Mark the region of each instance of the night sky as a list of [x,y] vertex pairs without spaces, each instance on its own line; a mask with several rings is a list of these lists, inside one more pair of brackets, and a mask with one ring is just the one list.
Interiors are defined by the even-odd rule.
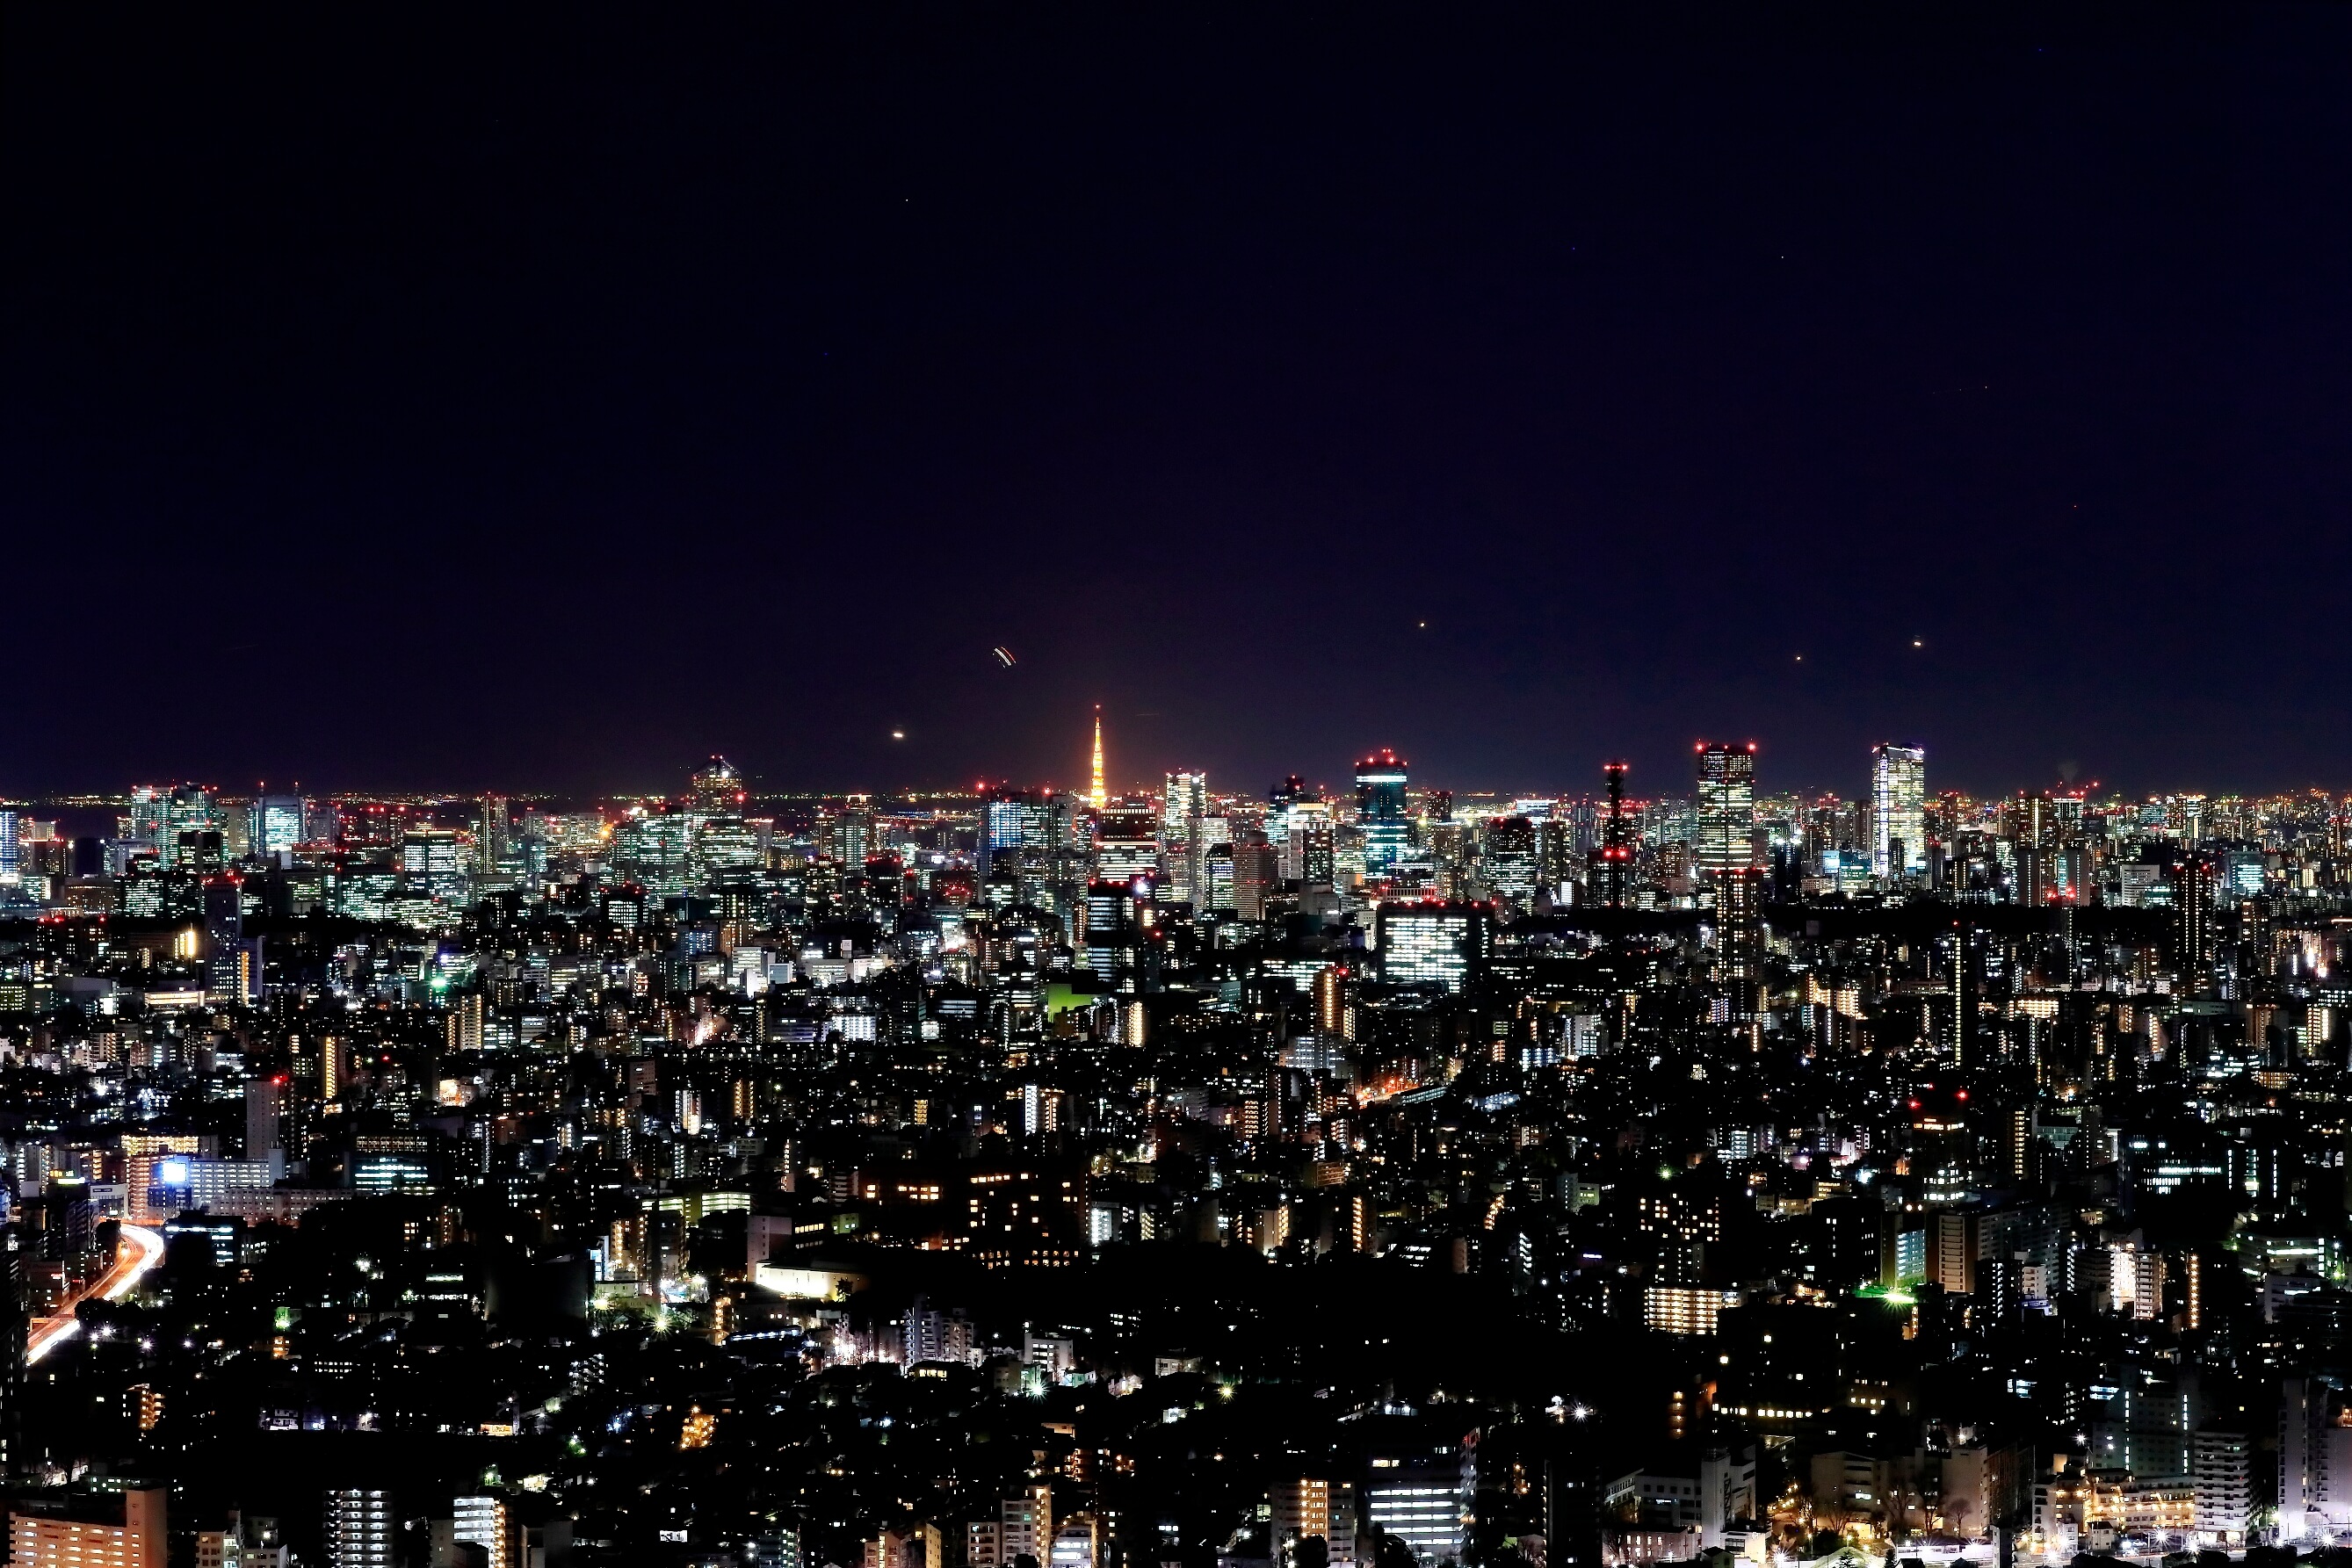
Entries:
[[1462,789],[1591,789],[1605,756],[1631,757],[1637,789],[1687,789],[1696,737],[1758,739],[1761,786],[1860,790],[1874,740],[1926,744],[1931,787],[2352,788],[2346,676],[2352,397],[2352,10],[2156,7],[1986,21],[1958,7],[1599,12],[1562,24],[1550,8],[671,6],[607,14],[54,5],[10,6],[5,42],[5,338],[0,534],[10,545],[0,789],[26,793],[187,776],[231,787],[667,789],[716,749],[772,789],[1080,779],[1091,705],[1103,704],[1117,783],[1186,764],[1254,789],[1291,770],[1336,784],[1366,747],[1393,745],[1426,780]]

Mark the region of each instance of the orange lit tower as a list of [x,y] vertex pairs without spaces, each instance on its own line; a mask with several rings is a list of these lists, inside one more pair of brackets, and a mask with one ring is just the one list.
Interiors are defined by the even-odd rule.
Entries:
[[1094,810],[1100,811],[1108,806],[1108,794],[1106,786],[1102,725],[1098,703],[1095,711],[1091,768],[1091,783],[1087,803]]

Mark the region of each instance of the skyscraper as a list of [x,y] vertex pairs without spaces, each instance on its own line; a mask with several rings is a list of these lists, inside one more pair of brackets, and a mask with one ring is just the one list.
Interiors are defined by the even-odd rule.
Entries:
[[695,808],[704,813],[719,814],[740,811],[748,797],[740,774],[724,757],[713,756],[705,768],[693,776],[690,786]]
[[1148,810],[1099,810],[1095,819],[1092,849],[1094,876],[1099,880],[1123,883],[1138,876],[1156,877],[1159,870],[1159,851],[1152,817]]
[[1286,810],[1287,823],[1281,844],[1283,876],[1306,884],[1329,885],[1334,880],[1334,827],[1329,802],[1318,800],[1293,800]]
[[1531,899],[1539,878],[1538,826],[1526,816],[1515,815],[1491,820],[1486,824],[1480,846],[1480,865],[1484,879],[1496,894],[1521,904]]
[[1166,775],[1160,824],[1160,842],[1165,895],[1171,904],[1197,904],[1193,884],[1198,840],[1207,804],[1205,775],[1198,772],[1171,772]]
[[2180,971],[2183,981],[2194,990],[2202,991],[2213,984],[2214,939],[2213,904],[2213,874],[2210,863],[2193,854],[2183,861],[2174,874],[2173,904],[2176,925],[2175,967]]
[[1390,749],[1383,748],[1358,763],[1355,777],[1359,827],[1363,836],[1365,870],[1369,877],[1387,878],[1398,863],[1409,858],[1413,831],[1407,806],[1407,765]]
[[1036,792],[1004,789],[993,792],[982,807],[981,831],[978,841],[980,875],[988,875],[997,856],[1012,851],[1033,850],[1042,852],[1048,848],[1052,816],[1049,800]]
[[1738,745],[1702,743],[1698,748],[1698,784],[1696,862],[1698,871],[1708,875],[1748,867],[1753,860],[1755,742]]
[[467,894],[467,878],[456,832],[452,830],[418,827],[405,831],[401,847],[400,869],[404,882],[429,894],[435,900],[454,906],[463,906]]
[[1629,765],[1621,761],[1604,764],[1608,806],[1598,856],[1597,876],[1606,907],[1617,909],[1622,908],[1628,873],[1632,868],[1633,850],[1629,823],[1624,813],[1624,783]]
[[1763,941],[1762,900],[1766,873],[1759,868],[1743,867],[1718,874],[1713,887],[1718,977],[1726,982],[1754,981],[1760,973]]
[[1923,747],[1884,743],[1872,749],[1873,872],[1882,882],[1896,881],[1923,873],[1927,865]]
[[1263,832],[1248,832],[1234,845],[1234,908],[1239,916],[1249,921],[1267,919],[1268,904],[1282,883],[1280,852],[1272,845]]
[[1191,841],[1194,826],[1206,811],[1205,774],[1198,772],[1171,772],[1166,775],[1162,811],[1162,830],[1164,838],[1171,843]]
[[163,848],[167,846],[166,826],[171,792],[168,787],[143,785],[135,787],[130,792],[129,815],[122,820],[122,836],[135,842]]
[[2007,835],[2017,845],[2036,848],[2046,847],[2055,836],[2056,815],[2053,798],[2047,790],[2035,793],[2022,791],[2009,806],[2006,824]]
[[273,856],[292,852],[305,841],[305,809],[301,798],[290,796],[262,796],[255,801],[251,813],[254,826],[249,834],[252,849],[264,856]]
[[213,997],[242,1006],[258,1000],[261,988],[262,941],[244,936],[242,925],[243,890],[235,879],[223,877],[209,881],[203,889],[207,987]]
[[481,798],[478,827],[475,849],[475,874],[486,880],[499,875],[510,853],[511,821],[509,801],[503,797],[491,795]]

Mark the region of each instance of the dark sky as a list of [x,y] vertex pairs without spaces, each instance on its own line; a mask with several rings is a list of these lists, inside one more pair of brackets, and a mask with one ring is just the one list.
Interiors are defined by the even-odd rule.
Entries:
[[1366,747],[1393,744],[1427,779],[1465,789],[1588,788],[1606,755],[1633,758],[1637,788],[1686,788],[1694,737],[1758,738],[1763,784],[1858,789],[1873,740],[1925,743],[1934,788],[2104,779],[2131,789],[2352,786],[2346,676],[2352,361],[2352,9],[2127,7],[2057,21],[1953,6],[1738,13],[1458,6],[902,8],[865,4],[636,7],[634,22],[500,9],[10,6],[5,43],[5,339],[0,535],[11,545],[0,789],[119,787],[140,776],[350,787],[667,789],[714,749],[776,789],[1079,778],[1089,706],[1105,705],[1117,779],[1186,763],[1255,788],[1288,770],[1335,782]]

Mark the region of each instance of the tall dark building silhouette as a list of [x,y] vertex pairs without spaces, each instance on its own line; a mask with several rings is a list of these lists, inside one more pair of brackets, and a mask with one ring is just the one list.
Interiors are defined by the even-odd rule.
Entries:
[[2209,989],[2214,982],[2213,873],[2210,862],[2193,853],[2183,860],[2174,876],[2174,895],[2177,949],[2174,961],[2193,993]]
[[1611,909],[1622,909],[1627,875],[1633,856],[1630,826],[1624,815],[1624,782],[1628,764],[1612,761],[1604,766],[1608,802],[1601,843],[1598,852],[1598,876],[1604,903]]

